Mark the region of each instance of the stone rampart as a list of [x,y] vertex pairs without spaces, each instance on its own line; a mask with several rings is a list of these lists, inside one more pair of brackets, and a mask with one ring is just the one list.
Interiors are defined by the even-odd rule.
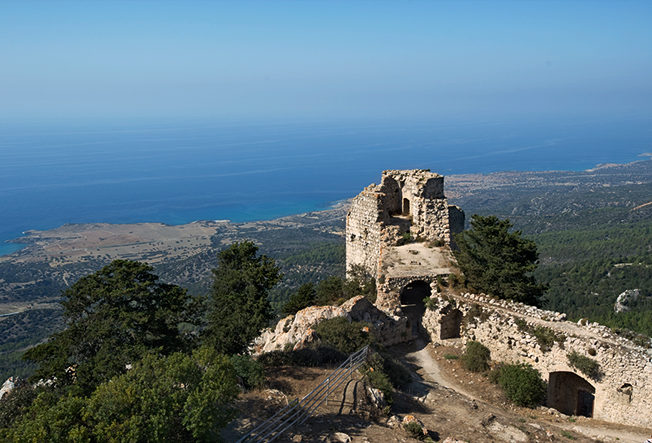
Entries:
[[[595,323],[581,322],[577,324],[565,320],[565,315],[503,300],[497,300],[481,295],[465,294],[461,296],[432,297],[431,309],[427,309],[423,317],[423,325],[434,343],[478,341],[490,349],[492,360],[514,363],[521,362],[529,364],[541,372],[542,376],[548,383],[548,405],[570,415],[585,415],[612,422],[652,428],[652,354],[647,350]],[[595,375],[586,375],[571,364],[568,357],[572,352],[596,362],[598,369]]]

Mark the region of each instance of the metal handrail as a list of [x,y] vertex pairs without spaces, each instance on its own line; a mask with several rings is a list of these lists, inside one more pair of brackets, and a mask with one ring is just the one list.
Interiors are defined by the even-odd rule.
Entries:
[[312,390],[300,400],[296,398],[283,408],[278,411],[271,417],[257,426],[239,439],[236,443],[253,442],[270,442],[279,437],[293,425],[304,423],[321,404],[323,404],[338,387],[350,379],[354,371],[358,369],[366,360],[369,354],[369,346],[364,347],[353,353],[337,368],[333,371]]

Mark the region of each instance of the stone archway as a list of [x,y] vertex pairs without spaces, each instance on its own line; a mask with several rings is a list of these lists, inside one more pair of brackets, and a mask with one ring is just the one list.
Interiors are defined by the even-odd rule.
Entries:
[[402,209],[402,214],[408,216],[410,215],[410,200],[406,198],[403,198]]
[[587,380],[572,372],[559,371],[561,372],[551,372],[549,376],[548,393],[547,405],[565,414],[570,415],[592,417],[594,412],[595,393],[595,389]]
[[421,320],[426,309],[424,299],[430,297],[431,293],[430,284],[422,280],[418,280],[409,283],[403,287],[400,293],[400,302],[402,311],[405,314],[412,329],[413,335],[417,336],[420,332]]

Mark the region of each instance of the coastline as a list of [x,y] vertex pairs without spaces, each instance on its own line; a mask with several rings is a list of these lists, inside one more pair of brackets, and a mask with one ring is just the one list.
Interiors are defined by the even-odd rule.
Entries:
[[[156,243],[157,237],[157,229],[169,231],[163,237],[175,239],[179,234],[170,234],[170,232],[183,231],[186,227],[199,224],[213,229],[213,225],[223,224],[236,226],[257,225],[274,222],[293,217],[301,217],[307,214],[326,212],[332,210],[341,210],[351,198],[345,198],[321,204],[316,204],[314,209],[298,213],[294,212],[272,217],[233,221],[229,219],[211,220],[196,220],[185,223],[175,224],[153,221],[145,221],[133,223],[68,223],[49,229],[38,230],[34,229],[26,229],[20,237],[3,240],[0,244],[0,260],[4,261],[29,253],[29,247],[36,244],[40,247],[58,241],[70,241],[70,236],[74,236],[94,226],[100,226],[103,230],[116,231],[111,235],[119,240],[121,246],[132,246],[133,244]],[[597,174],[608,174],[619,169],[633,169],[640,165],[648,166],[644,169],[652,169],[652,153],[639,154],[643,159],[625,163],[600,164],[593,168],[577,171],[570,170],[550,171],[505,171],[471,174],[456,174],[446,175],[446,195],[454,203],[456,198],[480,191],[485,192],[489,189],[515,185],[519,183],[528,187],[552,180],[556,180],[558,185],[568,185],[569,183],[589,180]],[[98,238],[99,243],[91,241],[90,247],[81,242],[75,246],[87,250],[91,248],[100,249],[113,248],[117,245],[108,245]],[[128,228],[139,230],[139,237],[130,239],[121,237]],[[203,239],[198,246],[203,246],[207,240]],[[62,237],[61,232],[67,232]],[[122,256],[123,252],[117,254]]]

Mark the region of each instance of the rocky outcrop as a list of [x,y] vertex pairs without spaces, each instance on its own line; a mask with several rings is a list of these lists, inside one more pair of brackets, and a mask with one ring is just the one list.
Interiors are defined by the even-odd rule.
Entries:
[[14,389],[15,385],[14,377],[9,377],[3,384],[1,388],[0,389],[0,399],[1,399],[6,395],[8,394]]
[[293,315],[288,316],[280,320],[273,330],[269,328],[265,330],[254,342],[254,352],[257,354],[278,350],[296,350],[307,346],[314,338],[314,332],[313,327],[317,325],[321,321],[338,317],[348,317],[348,313],[341,307],[333,306],[311,306],[300,311]]
[[253,350],[257,354],[278,350],[298,350],[309,346],[316,338],[314,327],[322,321],[338,317],[344,317],[351,321],[368,322],[373,326],[375,336],[381,344],[389,345],[401,342],[409,338],[406,319],[396,316],[390,316],[377,308],[363,296],[355,296],[339,306],[311,306],[280,320],[274,328],[267,329],[255,340]]
[[630,305],[637,300],[640,296],[640,289],[630,289],[626,290],[619,295],[614,305],[614,310],[616,313],[629,311],[631,309]]

